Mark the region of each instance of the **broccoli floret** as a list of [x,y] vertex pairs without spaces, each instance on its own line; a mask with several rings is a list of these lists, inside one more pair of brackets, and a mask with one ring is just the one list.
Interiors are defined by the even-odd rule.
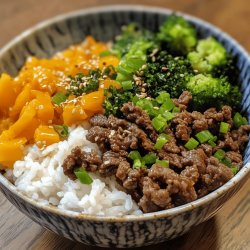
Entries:
[[143,38],[147,40],[153,40],[154,38],[154,34],[151,32],[147,30],[139,29],[139,28],[138,24],[134,23],[130,23],[129,25],[125,26],[122,27],[122,33],[118,36],[116,38],[111,50],[111,52],[121,58],[122,57],[126,54],[127,54],[132,44],[139,39]]
[[170,94],[172,98],[178,97],[186,88],[186,84],[190,79],[193,74],[193,70],[188,60],[181,56],[177,57],[174,57],[165,51],[162,51],[157,54],[151,57],[149,57],[148,62],[146,67],[143,71],[143,76],[141,77],[144,83],[146,89],[149,96],[154,97],[158,96],[160,91],[166,91]]
[[211,106],[212,103],[215,107],[219,108],[223,105],[227,104],[229,105],[238,106],[240,102],[241,95],[239,89],[234,86],[232,87],[226,78],[214,78],[210,75],[199,74],[192,77],[186,86],[188,90],[192,93],[193,97],[192,101],[194,109],[200,110],[204,110]]
[[227,53],[225,48],[218,41],[211,37],[205,39],[199,40],[195,51],[188,53],[188,56],[187,56],[191,63],[193,68],[199,72],[200,73],[211,73],[216,67],[221,65],[225,65],[227,61]]
[[163,47],[167,49],[172,53],[176,54],[177,55],[186,55],[195,46],[197,42],[196,31],[192,25],[186,21],[183,17],[174,15],[170,15],[167,19],[165,23],[160,27],[160,31],[157,35],[158,40],[161,42]]

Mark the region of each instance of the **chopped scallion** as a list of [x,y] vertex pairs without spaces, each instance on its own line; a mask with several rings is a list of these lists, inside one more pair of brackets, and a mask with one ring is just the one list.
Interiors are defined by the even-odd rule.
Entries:
[[66,139],[68,137],[69,131],[68,126],[64,125],[54,125],[54,128],[55,130],[59,135],[62,139]]
[[213,147],[217,146],[216,145],[216,144],[211,138],[209,141],[208,139],[208,144],[212,146]]
[[230,168],[234,175],[237,174],[238,170],[239,171],[237,166],[233,166]]
[[225,151],[221,149],[218,149],[214,155],[214,157],[218,158],[217,159],[221,161],[223,158],[224,160],[225,155]]
[[169,167],[169,161],[165,160],[161,160],[157,159],[156,162],[158,164],[163,167]]
[[56,93],[52,98],[53,103],[57,104],[58,105],[59,105],[67,100],[67,98],[65,94],[61,93]]
[[178,107],[174,107],[172,111],[174,113],[180,113],[181,109]]
[[112,53],[112,52],[107,50],[102,52],[98,55],[101,57],[105,57],[113,54]]
[[230,124],[229,123],[221,122],[220,125],[219,132],[222,133],[226,134],[229,130],[230,128]]
[[162,149],[163,146],[167,143],[169,139],[167,134],[165,134],[163,133],[159,135],[157,139],[154,147],[156,147],[154,148],[158,150]]
[[203,131],[202,131],[196,134],[195,136],[199,141],[201,143],[207,142],[208,140],[213,139],[214,136],[212,135],[210,131],[206,130],[205,130]]
[[199,144],[199,142],[193,138],[191,137],[188,141],[188,142],[183,146],[189,150],[195,149]]
[[232,163],[230,159],[228,157],[224,157],[221,161],[223,164],[229,167],[232,167]]
[[242,125],[247,125],[248,123],[247,119],[240,114],[241,113],[236,112],[233,118],[233,122],[235,127],[240,127]]
[[173,103],[172,99],[169,98],[165,100],[161,107],[165,109],[163,110],[171,111],[175,106],[174,101]]
[[242,117],[242,125],[247,125],[248,123],[248,121],[246,117]]
[[141,167],[142,167],[142,163],[140,159],[136,158],[138,159],[135,159],[133,164],[133,168],[137,169]]
[[79,168],[74,171],[74,172],[78,180],[83,184],[85,184],[90,185],[93,181],[91,177],[89,175],[85,169]]
[[156,161],[157,157],[154,153],[150,153],[146,155],[142,158],[142,161],[146,164],[154,164]]
[[167,120],[165,121],[169,121],[173,119],[174,118],[174,114],[168,111],[164,111],[166,112],[162,113],[162,116]]
[[122,87],[125,91],[133,89],[133,85],[132,81],[124,81],[122,82],[121,83]]
[[169,93],[168,93],[164,91],[160,92],[160,94],[156,97],[156,101],[160,104],[162,104],[168,99],[170,99],[170,97]]
[[139,152],[137,151],[131,151],[128,155],[129,158],[133,160],[133,161],[137,159],[141,159],[141,156]]
[[141,99],[139,97],[135,95],[132,99],[133,104],[136,105],[137,105],[137,102]]
[[166,121],[164,117],[161,115],[160,115],[156,116],[156,117],[152,119],[152,124],[154,128],[158,131],[162,131],[166,125]]

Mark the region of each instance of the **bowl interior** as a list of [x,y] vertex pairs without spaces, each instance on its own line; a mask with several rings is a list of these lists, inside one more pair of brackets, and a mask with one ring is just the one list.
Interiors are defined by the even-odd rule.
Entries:
[[[87,35],[91,35],[96,39],[102,41],[107,41],[111,40],[120,33],[121,26],[125,25],[132,22],[136,22],[141,26],[155,32],[161,24],[172,11],[157,8],[138,6],[109,6],[107,7],[95,8],[76,12],[60,16],[44,22],[23,33],[3,48],[0,52],[0,73],[6,72],[14,76],[16,75],[29,56],[44,57],[49,57],[57,52],[66,48],[73,44],[83,41]],[[198,32],[198,37],[203,38],[209,36],[213,36],[223,43],[227,50],[229,52],[237,58],[237,64],[240,70],[239,82],[243,94],[242,105],[242,109],[250,119],[250,60],[247,52],[234,40],[226,34],[217,28],[199,19],[180,13],[194,25]],[[250,141],[246,148],[244,156],[244,163],[250,162]]]

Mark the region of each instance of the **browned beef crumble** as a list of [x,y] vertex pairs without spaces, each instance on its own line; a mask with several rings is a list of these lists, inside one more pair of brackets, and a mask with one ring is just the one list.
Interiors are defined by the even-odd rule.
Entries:
[[[125,103],[121,109],[124,119],[120,119],[111,115],[108,118],[100,114],[93,117],[89,120],[92,127],[88,130],[87,139],[92,142],[97,144],[103,153],[102,158],[95,152],[87,153],[80,150],[77,146],[66,159],[63,165],[64,173],[72,179],[76,178],[74,174],[74,169],[82,166],[88,171],[97,172],[102,176],[115,176],[117,180],[123,187],[132,196],[139,206],[145,212],[151,212],[174,207],[194,200],[205,195],[221,186],[233,177],[233,171],[213,156],[218,149],[224,149],[226,152],[226,157],[231,160],[232,164],[240,168],[242,165],[242,152],[247,141],[250,130],[250,125],[244,125],[237,129],[233,128],[232,109],[228,106],[223,106],[218,112],[215,108],[211,108],[202,113],[195,111],[189,112],[187,108],[193,96],[185,90],[178,99],[173,99],[176,106],[180,107],[181,112],[176,114],[169,125],[164,132],[169,135],[170,139],[161,150],[155,150],[154,145],[157,138],[158,134],[153,127],[150,118],[146,112],[130,103]],[[154,152],[160,159],[168,160],[170,164],[169,168],[164,168],[158,164],[154,164],[148,168],[133,169],[131,160],[128,157],[128,153],[133,150],[137,150],[144,155],[150,152]],[[187,141],[197,133],[208,128],[214,135],[218,135],[218,140],[215,147],[205,143],[192,150],[187,150],[184,146]],[[229,123],[231,127],[229,132],[224,135],[219,133],[219,125],[221,121]]]
[[100,156],[94,151],[93,151],[89,153],[83,151],[78,147],[77,147],[72,150],[70,155],[64,160],[63,166],[64,174],[68,176],[70,179],[75,180],[76,178],[74,171],[76,168],[83,167],[88,171],[95,172],[99,167],[102,163],[102,160]]

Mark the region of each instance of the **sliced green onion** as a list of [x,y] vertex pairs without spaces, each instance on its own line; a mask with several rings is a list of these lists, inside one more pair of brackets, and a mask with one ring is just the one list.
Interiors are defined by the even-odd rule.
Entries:
[[221,149],[218,149],[214,155],[214,157],[215,157],[219,160],[220,160],[224,159],[225,155],[225,151]]
[[226,134],[229,130],[230,126],[230,124],[229,123],[221,122],[220,125],[219,132],[222,133]]
[[110,56],[108,55],[112,55],[114,54],[110,51],[107,50],[102,52],[98,55],[101,57]]
[[142,65],[145,64],[145,60],[139,57],[132,57],[128,59],[127,59],[126,63],[126,67],[132,69],[134,71],[139,70],[137,69],[141,68]]
[[159,110],[153,107],[152,109],[148,110],[146,110],[150,117],[153,118],[159,115]]
[[78,180],[83,184],[85,184],[90,185],[93,181],[91,177],[89,175],[85,169],[79,168],[74,171],[74,172]]
[[232,167],[232,163],[230,159],[228,157],[224,157],[221,161],[221,163],[223,163],[225,165],[229,167]]
[[133,104],[137,105],[137,102],[141,99],[139,97],[135,95],[132,99]]
[[136,158],[138,159],[135,159],[133,164],[133,168],[137,169],[141,167],[142,167],[142,163],[140,159]]
[[133,89],[133,85],[132,81],[124,81],[122,82],[121,83],[122,87],[126,92],[126,90],[130,90]]
[[162,134],[159,135],[154,146],[156,150],[157,149],[158,150],[162,149],[162,148],[169,140],[169,138],[167,134],[162,133]]
[[195,135],[196,137],[199,141],[201,143],[207,142],[208,140],[213,139],[214,136],[212,135],[210,131],[206,130],[202,131],[198,133]]
[[240,114],[241,113],[236,112],[233,118],[233,122],[235,127],[240,127],[242,125],[247,125],[248,123],[247,119]]
[[144,110],[146,110],[153,109],[153,105],[151,101],[152,100],[144,99],[139,99],[136,104],[136,105]]
[[242,117],[242,125],[247,125],[248,123],[248,121],[246,117]]
[[217,146],[216,145],[216,144],[211,138],[209,141],[208,139],[208,144],[212,146],[213,147]]
[[173,119],[174,118],[174,114],[168,111],[164,111],[166,112],[162,113],[162,116],[167,120],[165,121],[169,121]]
[[172,111],[174,113],[180,113],[181,111],[182,110],[178,107],[174,107]]
[[163,110],[171,111],[175,106],[174,101],[173,103],[172,99],[169,98],[164,101],[164,102],[161,106],[161,108],[165,109]]
[[129,158],[133,160],[133,161],[137,159],[141,159],[141,156],[139,152],[137,151],[131,151],[128,155]]
[[156,101],[160,104],[161,104],[165,103],[167,99],[170,99],[170,94],[164,91],[160,92],[160,94],[156,97]]
[[212,140],[211,138],[210,140],[214,142],[216,142],[218,138],[217,136],[213,136]]
[[188,142],[183,146],[189,150],[195,149],[199,144],[199,142],[193,138],[191,137],[188,141]]
[[52,98],[53,103],[57,104],[58,105],[59,105],[67,100],[67,98],[65,94],[61,93],[56,93]]
[[156,116],[156,117],[152,119],[152,124],[154,128],[158,131],[162,131],[166,125],[166,121],[164,117],[161,115],[160,115]]
[[69,134],[69,130],[68,126],[64,125],[55,125],[53,126],[55,130],[59,135],[62,139],[66,139],[67,138]]
[[142,160],[144,163],[145,164],[154,164],[155,163],[157,158],[156,154],[152,153],[150,153],[146,155],[142,158]]
[[231,169],[234,175],[237,174],[238,170],[239,171],[237,166],[233,166],[229,169]]
[[157,159],[156,162],[156,164],[158,164],[163,167],[169,167],[169,161],[165,160],[161,160]]

